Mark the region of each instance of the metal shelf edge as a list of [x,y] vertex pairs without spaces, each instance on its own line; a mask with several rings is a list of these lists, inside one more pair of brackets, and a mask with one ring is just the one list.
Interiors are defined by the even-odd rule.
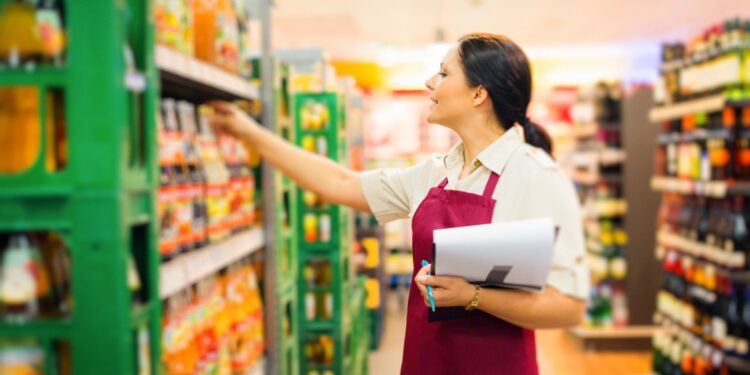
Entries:
[[160,266],[160,277],[159,294],[162,299],[168,297],[203,278],[216,272],[263,247],[264,243],[263,227],[251,229],[233,236],[226,240],[179,256]]
[[186,80],[220,90],[242,98],[254,100],[259,98],[259,89],[256,85],[245,79],[222,70],[220,68],[181,53],[168,47],[159,45],[156,49],[155,53],[157,66],[161,70],[183,78]]
[[722,110],[727,100],[723,94],[689,101],[672,105],[652,108],[649,113],[649,117],[650,121],[656,123],[677,119],[687,115],[702,112],[708,112]]
[[576,327],[569,330],[571,334],[577,337],[584,338],[611,339],[642,338],[647,338],[652,336],[657,329],[657,326],[646,325],[648,326],[632,326],[617,328],[592,328]]

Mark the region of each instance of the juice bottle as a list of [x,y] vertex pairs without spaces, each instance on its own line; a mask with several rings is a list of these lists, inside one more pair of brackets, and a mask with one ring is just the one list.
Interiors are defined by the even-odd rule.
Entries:
[[15,375],[40,375],[44,373],[44,352],[41,346],[34,340],[16,340],[12,341],[0,340],[0,374]]
[[216,15],[216,36],[214,42],[215,55],[217,60],[215,64],[232,73],[237,73],[239,66],[239,26],[237,16],[231,0],[218,0],[219,8]]
[[194,0],[192,5],[193,15],[193,23],[195,36],[194,41],[194,49],[196,57],[204,61],[214,64],[216,63],[216,59],[214,46],[214,42],[216,38],[216,23],[218,4],[218,0]]
[[44,53],[44,42],[38,28],[36,17],[36,8],[31,2],[20,0],[7,1],[0,12],[0,61],[6,63],[12,67],[16,67],[22,64],[40,61]]
[[41,249],[43,259],[50,276],[54,305],[54,312],[58,314],[69,314],[72,308],[71,287],[71,267],[70,252],[60,236],[51,232],[46,234],[43,238]]
[[36,161],[41,149],[40,142],[39,93],[37,87],[24,86],[17,87],[0,88],[0,147],[3,151],[3,156],[0,160],[0,173],[18,173],[30,168]]
[[233,7],[229,0],[194,0],[193,5],[195,44],[195,55],[200,59],[218,66],[232,73],[236,73],[238,69],[239,39],[239,27]]
[[0,272],[0,310],[6,318],[25,320],[37,317],[41,312],[45,300],[49,298],[50,290],[48,277],[40,258],[39,251],[35,241],[27,234],[16,234],[11,236],[7,246],[2,252],[2,272]]
[[36,13],[36,18],[38,30],[42,41],[42,47],[44,59],[54,64],[60,64],[62,61],[65,45],[64,27],[62,13],[62,3],[58,0],[42,0],[39,4]]

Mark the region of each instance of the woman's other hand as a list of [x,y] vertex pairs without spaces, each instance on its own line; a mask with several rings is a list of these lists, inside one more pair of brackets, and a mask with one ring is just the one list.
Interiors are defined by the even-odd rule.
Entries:
[[223,101],[212,101],[205,104],[214,110],[207,118],[209,123],[217,133],[224,133],[244,141],[248,141],[252,140],[253,131],[261,126],[253,119],[233,104]]
[[433,287],[433,294],[436,307],[446,307],[459,306],[463,307],[469,304],[472,300],[475,288],[472,284],[468,283],[464,278],[448,276],[429,276],[428,274],[431,270],[431,265],[427,265],[420,270],[415,277],[415,282],[423,298],[425,305],[429,307],[429,298],[427,293],[426,286],[428,285]]

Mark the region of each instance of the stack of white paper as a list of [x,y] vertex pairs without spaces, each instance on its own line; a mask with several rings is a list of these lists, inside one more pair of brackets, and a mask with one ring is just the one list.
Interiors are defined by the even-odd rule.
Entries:
[[551,218],[536,219],[434,230],[434,241],[435,253],[433,261],[433,272],[437,275],[460,276],[475,284],[537,291],[543,290],[551,265],[556,233],[555,225]]

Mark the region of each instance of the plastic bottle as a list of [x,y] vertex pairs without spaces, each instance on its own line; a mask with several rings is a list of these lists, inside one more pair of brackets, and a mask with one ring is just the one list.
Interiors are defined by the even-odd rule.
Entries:
[[56,65],[61,64],[66,46],[64,31],[62,3],[58,0],[41,0],[36,12],[36,17],[37,25],[42,42],[42,47],[44,60]]
[[36,8],[31,2],[22,0],[7,1],[0,12],[0,61],[7,64],[12,67],[17,67],[21,64],[39,62],[44,54],[44,42],[37,26],[36,13]]
[[51,300],[49,280],[35,241],[25,234],[14,234],[10,239],[7,246],[2,255],[2,272],[0,272],[0,310],[6,318],[16,320],[26,320],[38,317],[42,312],[43,307],[52,305]]
[[8,341],[2,340],[0,343],[0,374],[9,375],[42,375],[44,372],[44,352],[41,346],[35,340],[13,341]]
[[41,128],[39,113],[39,92],[36,87],[26,86],[16,86],[18,87],[0,88],[0,147],[3,151],[3,156],[0,160],[0,173],[16,173],[24,171],[31,167],[39,157],[41,146]]

